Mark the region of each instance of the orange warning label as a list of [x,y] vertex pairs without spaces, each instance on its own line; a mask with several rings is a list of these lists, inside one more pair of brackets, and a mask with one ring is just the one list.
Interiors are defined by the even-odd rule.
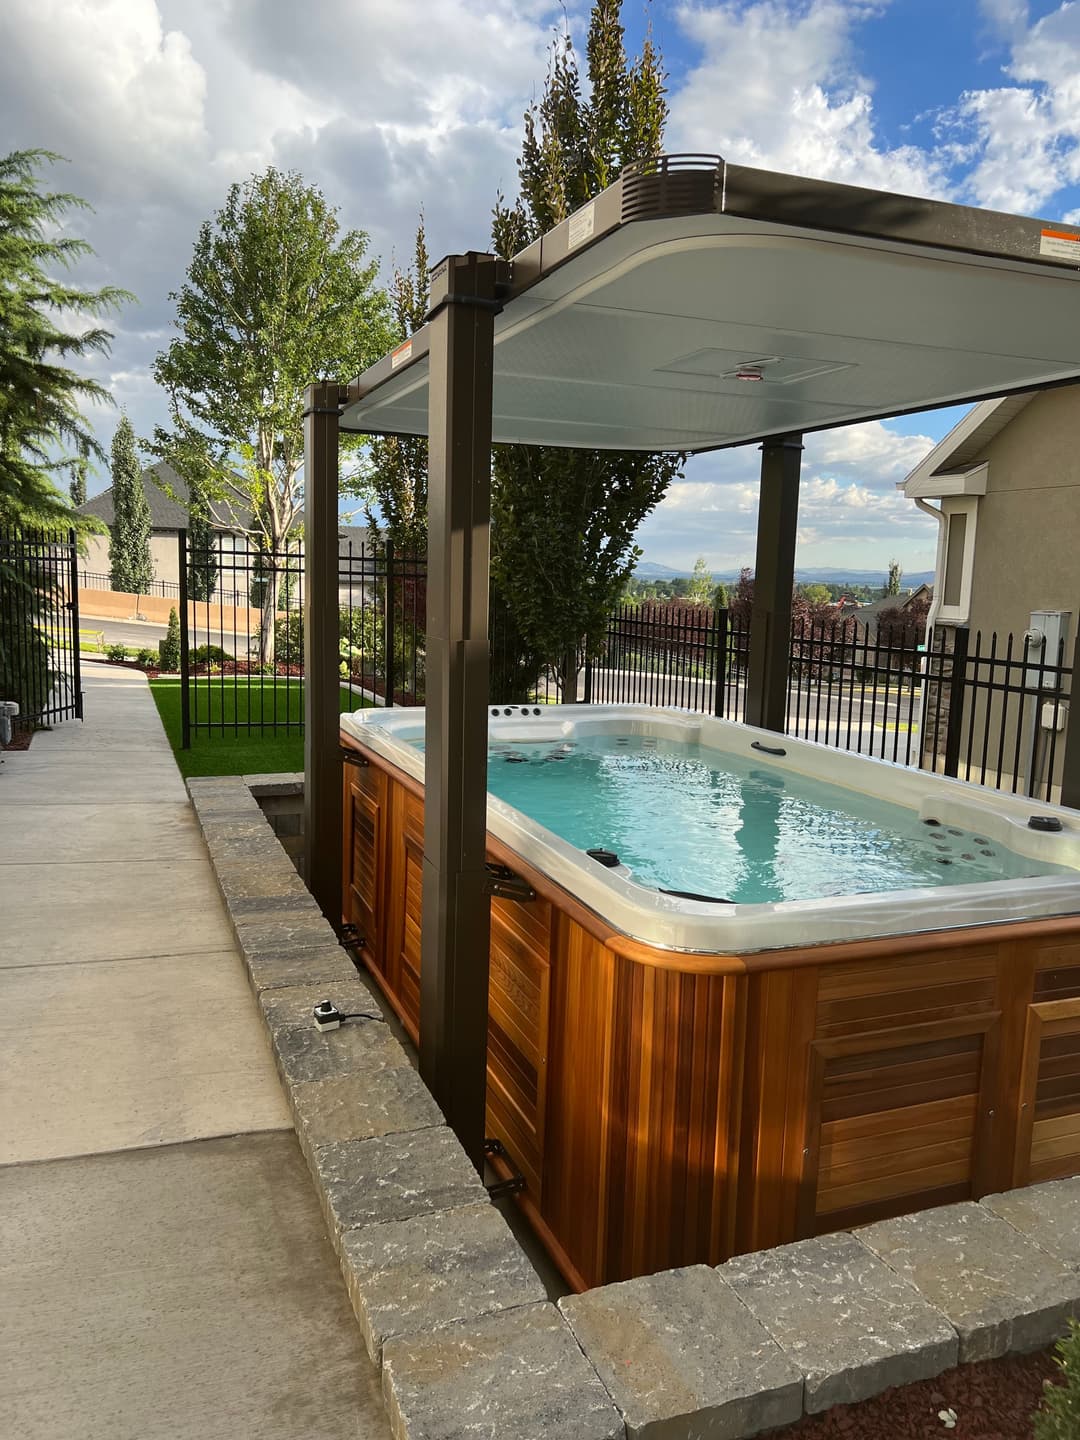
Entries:
[[392,370],[411,359],[412,353],[412,341],[410,340],[395,349],[391,354],[391,366]]
[[1043,256],[1064,259],[1080,266],[1080,232],[1071,232],[1054,228],[1043,228],[1041,232],[1039,253]]

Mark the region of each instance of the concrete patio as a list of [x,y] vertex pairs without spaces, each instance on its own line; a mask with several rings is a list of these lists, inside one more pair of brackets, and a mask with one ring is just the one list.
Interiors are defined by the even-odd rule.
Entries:
[[28,753],[7,753],[0,775],[0,1173],[0,1431],[28,1440],[144,1440],[148,1437],[381,1437],[389,1434],[375,1373],[367,1360],[307,1174],[203,844],[145,679],[138,672],[89,665],[84,673],[87,719],[36,736]]

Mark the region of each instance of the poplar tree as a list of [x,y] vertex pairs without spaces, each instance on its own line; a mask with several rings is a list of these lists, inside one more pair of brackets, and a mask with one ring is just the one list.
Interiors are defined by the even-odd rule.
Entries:
[[[558,674],[566,702],[576,700],[577,673],[587,654],[599,653],[608,612],[618,600],[641,552],[634,545],[635,532],[681,470],[683,455],[497,445],[493,459],[492,570],[497,592],[505,599],[523,653],[536,656]],[[493,244],[497,254],[508,259],[615,181],[626,165],[660,154],[667,113],[663,60],[648,36],[636,60],[626,57],[620,0],[595,0],[587,33],[585,84],[569,36],[554,44],[543,97],[526,112],[519,163],[520,198],[510,207],[499,197],[494,211]],[[519,690],[526,682],[520,674],[510,686]]]
[[[373,545],[383,536],[391,541],[398,552],[420,557],[427,552],[427,508],[428,444],[425,437],[374,437],[370,440],[366,488],[378,504],[378,517],[368,503],[364,512]],[[422,327],[426,315],[430,265],[422,212],[416,230],[412,263],[404,272],[395,266],[389,292],[392,317],[398,339],[405,340]]]
[[115,433],[111,449],[112,495],[114,518],[110,533],[109,553],[112,590],[133,593],[137,596],[146,592],[153,577],[154,569],[150,551],[151,514],[143,485],[133,429],[127,415],[123,415]]
[[193,601],[210,601],[217,583],[218,564],[214,546],[214,535],[209,502],[201,482],[188,479],[189,508],[188,515],[189,597]]
[[77,508],[85,503],[87,499],[87,485],[86,481],[88,466],[88,460],[85,448],[80,446],[79,452],[71,463],[69,491],[72,506]]

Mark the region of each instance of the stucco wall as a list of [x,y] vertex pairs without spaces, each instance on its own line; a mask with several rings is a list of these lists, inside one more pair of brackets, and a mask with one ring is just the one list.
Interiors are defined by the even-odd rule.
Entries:
[[[158,533],[151,536],[150,547],[155,580],[178,583],[178,557],[176,531]],[[80,572],[107,576],[110,572],[109,557],[109,535],[95,535],[86,540],[86,558],[80,557]]]
[[1063,609],[1073,611],[1073,637],[1080,614],[1080,389],[1073,387],[1038,395],[986,449],[980,459],[988,461],[987,492],[978,502],[970,620],[971,632],[1023,633],[1033,609]]

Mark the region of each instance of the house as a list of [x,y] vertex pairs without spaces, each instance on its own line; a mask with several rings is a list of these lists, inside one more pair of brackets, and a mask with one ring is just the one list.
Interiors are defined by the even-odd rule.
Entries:
[[1066,611],[1073,617],[1065,648],[1070,655],[1080,608],[1080,566],[1077,549],[1080,532],[1080,388],[1073,386],[982,402],[974,407],[900,484],[906,496],[939,519],[936,566],[937,597],[930,620],[940,626],[966,625],[973,634],[1023,635],[1035,611]]
[[[150,546],[156,593],[175,594],[179,579],[178,532],[188,527],[187,484],[167,462],[160,462],[143,470],[141,480],[150,511],[152,524]],[[228,501],[214,501],[210,503],[211,525],[216,549],[247,551],[246,520]],[[110,572],[108,535],[93,535],[86,540],[86,557],[79,557],[80,585],[105,588]],[[95,517],[111,527],[114,521],[112,491],[110,487],[79,506],[79,513]]]
[[916,616],[921,615],[932,602],[933,587],[925,583],[900,594],[889,594],[867,604],[853,605],[850,601],[846,606],[843,599],[837,604],[841,618],[854,620],[861,635],[864,631],[872,644],[877,638],[879,621],[882,614],[891,611],[910,611]]
[[1057,670],[1059,654],[1065,668],[1072,666],[1080,609],[1080,387],[1070,386],[979,402],[900,484],[906,496],[938,521],[935,593],[928,620],[932,649],[943,657],[930,662],[923,738],[924,764],[930,748],[940,758],[955,684],[936,687],[935,672],[951,676],[955,667],[947,660],[961,635],[967,650],[961,724],[952,728],[963,744],[959,773],[974,780],[1054,796],[1062,771],[1071,677]]

